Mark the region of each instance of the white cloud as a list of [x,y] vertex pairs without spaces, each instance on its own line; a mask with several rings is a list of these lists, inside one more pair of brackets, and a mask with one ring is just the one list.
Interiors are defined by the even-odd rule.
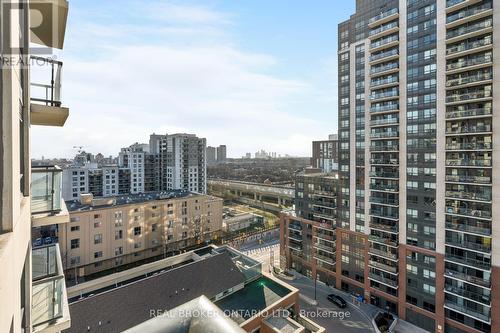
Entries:
[[[137,141],[146,143],[150,133],[190,132],[207,138],[209,144],[227,144],[230,155],[237,156],[263,148],[267,150],[304,156],[310,154],[310,141],[330,132],[335,125],[313,120],[308,113],[291,112],[295,101],[306,101],[311,98],[324,99],[329,92],[320,92],[308,82],[284,79],[268,73],[280,60],[269,55],[241,51],[223,32],[222,26],[228,25],[228,16],[203,7],[174,5],[168,3],[155,13],[150,13],[152,19],[160,19],[169,26],[156,34],[165,38],[145,38],[155,27],[146,27],[120,22],[110,23],[102,27],[94,22],[68,30],[68,45],[78,44],[78,51],[67,48],[64,53],[63,100],[70,109],[70,116],[63,129],[33,127],[32,151],[35,157],[73,156],[72,147],[82,145],[94,153],[116,154],[120,148]],[[211,26],[214,39],[209,43],[196,37],[189,41],[183,40],[188,36],[204,29],[207,25]],[[188,35],[185,26],[186,20],[190,25]],[[78,20],[91,19],[79,15]]]

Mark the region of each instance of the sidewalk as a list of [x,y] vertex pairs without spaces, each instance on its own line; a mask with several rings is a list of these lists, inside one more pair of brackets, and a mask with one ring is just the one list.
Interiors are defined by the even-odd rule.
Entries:
[[[429,332],[414,325],[404,320],[399,319],[394,329],[394,333],[429,333]],[[327,293],[334,293],[345,298],[347,302],[352,302],[353,297],[354,296],[350,294],[338,289],[334,288],[330,286],[326,286],[323,282],[317,280],[317,289]],[[364,313],[370,320],[374,318],[378,312],[384,311],[380,308],[368,303],[360,303],[356,305],[358,309]],[[294,282],[299,284],[307,282],[307,284],[313,285],[314,281],[311,279],[294,271],[292,272],[296,276],[296,280],[292,281],[284,281],[294,286]]]

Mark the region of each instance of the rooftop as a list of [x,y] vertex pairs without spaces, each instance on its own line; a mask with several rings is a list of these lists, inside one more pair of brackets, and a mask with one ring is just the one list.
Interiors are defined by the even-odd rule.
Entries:
[[265,309],[285,296],[291,293],[292,291],[272,280],[263,276],[262,277],[248,284],[242,289],[237,292],[226,297],[215,303],[220,308],[227,314],[230,313],[233,320],[240,324],[254,316],[259,312]]
[[[200,297],[173,309],[164,314],[151,319],[126,331],[128,333],[143,333],[141,332],[158,333],[172,332],[181,333],[217,333],[221,332],[230,333],[244,333],[245,331],[239,327],[236,323],[231,320],[207,298],[201,295]],[[195,314],[202,313],[207,314],[200,316]]]
[[151,311],[155,310],[170,310],[185,303],[204,295],[208,298],[212,298],[221,293],[244,283],[246,279],[244,275],[233,261],[229,252],[222,251],[222,253],[214,253],[205,256],[200,260],[176,268],[168,271],[157,273],[145,278],[86,298],[70,304],[71,322],[71,328],[63,332],[120,332],[140,324],[152,318]]
[[87,211],[95,209],[101,209],[110,207],[144,203],[146,202],[155,201],[167,200],[197,196],[201,196],[212,197],[202,194],[180,190],[173,190],[175,191],[145,193],[141,194],[129,194],[120,196],[104,197],[95,198],[89,201],[81,200],[72,200],[66,201],[66,205],[69,212]]

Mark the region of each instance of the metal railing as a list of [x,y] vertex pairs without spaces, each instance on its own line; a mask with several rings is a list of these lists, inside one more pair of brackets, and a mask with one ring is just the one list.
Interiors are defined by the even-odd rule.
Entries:
[[33,166],[31,170],[31,210],[32,214],[45,213],[57,213],[61,211],[62,207],[62,169],[56,166]]
[[[61,107],[61,72],[63,63],[50,58],[46,58],[38,56],[31,56],[31,63],[32,67],[36,66],[33,71],[32,78],[35,78],[35,73],[42,77],[39,82],[31,82],[31,101],[49,106]],[[40,71],[36,70],[40,67]]]

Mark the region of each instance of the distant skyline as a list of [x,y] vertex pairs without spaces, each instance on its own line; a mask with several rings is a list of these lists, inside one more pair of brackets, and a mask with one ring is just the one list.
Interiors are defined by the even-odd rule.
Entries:
[[72,2],[64,50],[58,57],[64,62],[62,79],[63,105],[70,107],[70,116],[65,126],[57,129],[32,126],[32,157],[72,157],[77,152],[72,146],[83,146],[86,151],[114,155],[122,148],[136,142],[147,142],[150,133],[170,134],[178,132],[192,133],[207,139],[207,145],[228,145],[228,157],[238,157],[263,149],[284,155],[311,156],[311,141],[325,139],[337,130],[337,24],[349,18],[355,7],[355,1],[338,2],[323,0],[311,2],[277,0],[272,2],[235,0],[231,1],[148,1],[130,0],[107,2],[90,0]]

